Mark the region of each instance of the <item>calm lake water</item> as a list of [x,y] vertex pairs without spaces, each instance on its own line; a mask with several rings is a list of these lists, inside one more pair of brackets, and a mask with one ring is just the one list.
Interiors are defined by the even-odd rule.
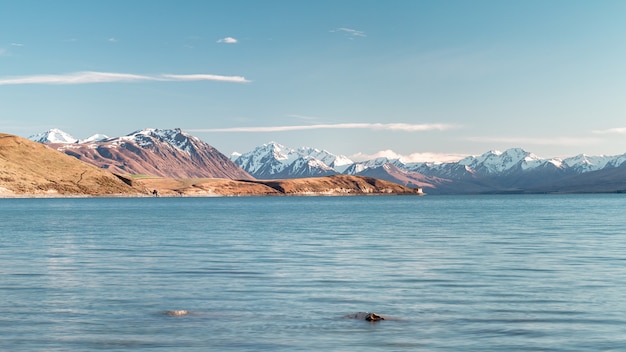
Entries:
[[[626,339],[626,195],[501,195],[497,196],[174,198],[94,199],[0,199],[0,350],[7,351],[307,351],[318,350],[341,351],[624,351]],[[389,319],[374,323],[344,317],[360,311],[374,311]],[[170,316],[164,313],[170,310],[189,310],[189,316]]]

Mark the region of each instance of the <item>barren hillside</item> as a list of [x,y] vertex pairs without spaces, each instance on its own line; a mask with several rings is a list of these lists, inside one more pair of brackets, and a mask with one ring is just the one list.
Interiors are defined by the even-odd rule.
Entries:
[[404,194],[421,195],[420,190],[410,188],[394,183],[368,177],[344,175],[335,175],[333,176],[295,179],[275,180],[238,180],[201,178],[197,179],[145,178],[136,179],[132,182],[144,187],[149,190],[156,190],[161,195],[171,196],[175,195],[198,196],[241,196],[280,195],[335,195],[388,194]]
[[38,143],[17,136],[0,133],[0,196],[41,195],[128,195],[135,194],[138,192],[109,172],[100,169]]

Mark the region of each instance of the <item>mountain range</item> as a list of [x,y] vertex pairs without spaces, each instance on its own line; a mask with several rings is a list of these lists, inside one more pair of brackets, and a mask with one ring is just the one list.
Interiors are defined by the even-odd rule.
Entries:
[[245,154],[232,154],[229,158],[201,140],[178,129],[168,130],[146,129],[121,137],[112,138],[102,135],[95,135],[84,140],[80,140],[60,130],[51,130],[29,138],[87,162],[118,173],[127,174],[146,174],[165,177],[214,177],[234,179],[282,179],[305,178],[343,174],[376,178],[415,188],[423,188],[427,194],[529,193],[590,192],[626,192],[626,154],[614,156],[594,156],[580,155],[563,159],[545,159],[519,148],[514,148],[503,151],[490,151],[478,156],[469,156],[456,162],[433,162],[407,163],[399,159],[379,158],[367,161],[355,162],[346,157],[315,148],[302,147],[293,149],[274,142],[262,145]]
[[541,158],[520,148],[514,148],[503,151],[490,151],[478,156],[469,156],[456,162],[428,162],[406,163],[399,159],[380,158],[359,162],[353,162],[344,156],[339,156],[323,150],[308,148],[294,149],[272,142],[258,147],[248,153],[231,155],[231,160],[255,177],[264,179],[306,177],[317,175],[344,174],[373,177],[394,182],[411,187],[420,187],[430,194],[503,193],[606,192],[626,191],[626,154],[614,156],[588,156],[583,154],[563,159],[552,158],[548,159]]

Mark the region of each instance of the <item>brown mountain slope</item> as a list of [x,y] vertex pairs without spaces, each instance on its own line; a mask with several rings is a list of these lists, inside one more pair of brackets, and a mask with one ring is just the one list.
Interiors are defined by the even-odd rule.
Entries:
[[114,175],[108,172],[47,147],[39,143],[17,136],[0,133],[0,196],[41,195],[126,195],[137,194],[136,190],[127,185]]

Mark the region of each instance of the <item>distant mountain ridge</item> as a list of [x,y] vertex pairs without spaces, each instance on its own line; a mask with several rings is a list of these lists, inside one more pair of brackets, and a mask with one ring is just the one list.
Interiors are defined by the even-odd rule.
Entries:
[[[492,150],[478,156],[469,156],[457,162],[428,162],[406,163],[398,159],[379,158],[360,162],[350,162],[348,158],[334,155],[326,151],[322,154],[325,160],[341,160],[339,169],[325,162],[309,151],[318,149],[308,148],[291,149],[275,143],[261,145],[248,153],[230,156],[234,162],[255,177],[265,179],[310,177],[316,175],[344,174],[375,177],[413,187],[423,187],[427,193],[436,194],[531,192],[561,192],[559,181],[566,179],[574,183],[578,175],[616,168],[626,168],[626,154],[614,156],[588,156],[583,154],[564,159],[545,159],[519,148],[512,148],[502,152]],[[580,184],[580,190],[606,189],[595,183],[593,176],[585,175],[585,182]],[[613,183],[616,191],[626,190],[626,173],[622,182]],[[622,176],[618,170],[609,174],[618,177]],[[568,188],[568,192],[576,190]]]
[[184,178],[204,177],[238,179],[253,179],[253,177],[235,164],[227,157],[205,142],[178,129],[157,129],[149,128],[133,132],[125,136],[112,138],[102,135],[95,135],[85,140],[79,140],[61,130],[54,129],[28,138],[43,143],[52,148],[109,171],[120,174],[144,174],[163,177]]
[[80,140],[69,134],[59,129],[54,128],[47,131],[29,137],[30,140],[41,143],[78,143],[91,142],[102,141],[108,139],[109,137],[105,135],[101,134],[96,134],[91,136],[84,140]]
[[296,149],[288,148],[280,144],[273,142],[264,144],[245,154],[235,154],[231,155],[231,160],[258,179],[300,178],[332,175],[340,173],[353,162],[345,156],[335,155],[326,151],[312,148],[303,147]]

